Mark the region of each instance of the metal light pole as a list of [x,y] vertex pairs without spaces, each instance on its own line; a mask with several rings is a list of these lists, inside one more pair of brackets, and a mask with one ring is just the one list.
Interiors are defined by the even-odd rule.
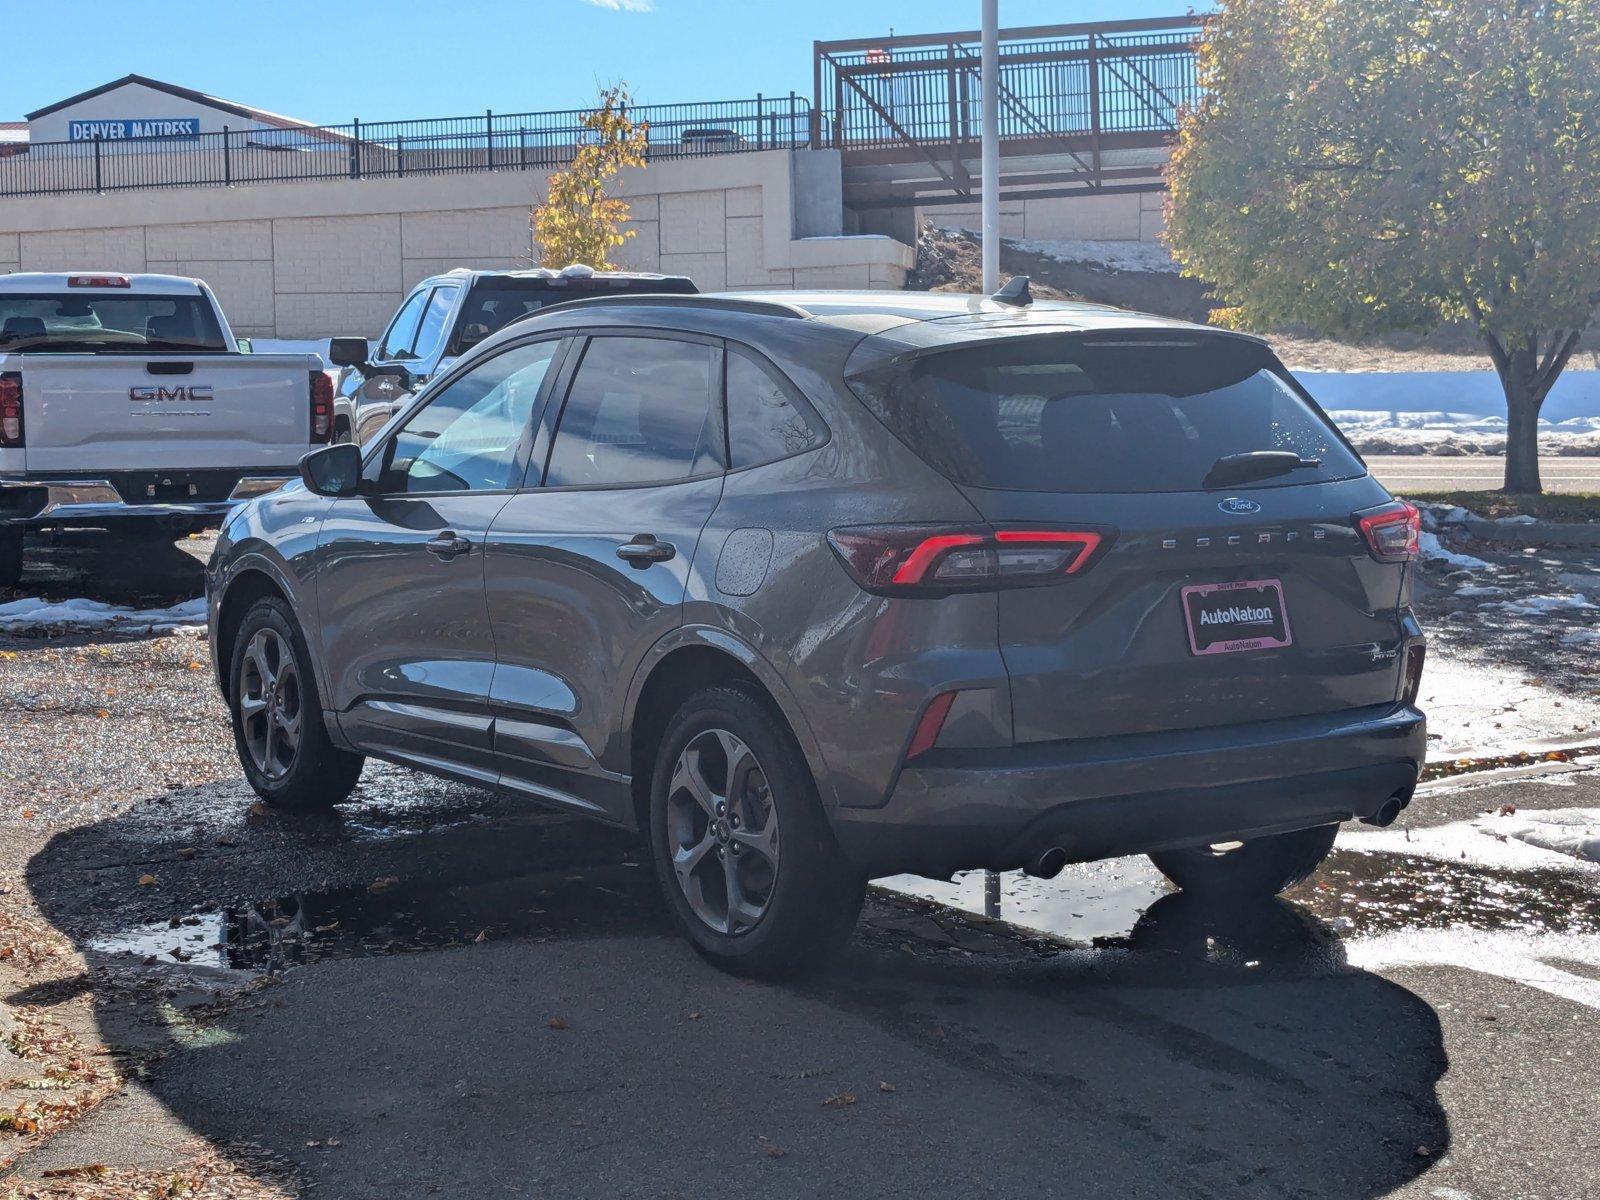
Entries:
[[992,294],[999,289],[999,148],[998,116],[999,78],[998,55],[998,0],[983,0],[981,46],[981,95],[982,117],[981,164],[982,283],[984,294]]

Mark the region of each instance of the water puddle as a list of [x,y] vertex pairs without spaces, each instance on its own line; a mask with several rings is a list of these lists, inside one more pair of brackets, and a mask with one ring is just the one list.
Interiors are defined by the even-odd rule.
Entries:
[[582,874],[551,872],[486,881],[440,884],[422,880],[378,880],[368,885],[291,895],[257,903],[192,913],[90,940],[91,950],[145,962],[260,971],[329,959],[402,953],[505,938],[546,939],[573,936],[616,936],[660,929],[659,889],[644,868],[624,865],[585,868]]
[[[1583,868],[1494,866],[1442,857],[1339,847],[1307,882],[1285,894],[1288,900],[1344,938],[1377,936],[1408,929],[1455,929],[1535,933],[1600,934],[1600,872]],[[1108,945],[1130,937],[1151,907],[1174,892],[1163,876],[1142,856],[1071,866],[1054,880],[1040,880],[1017,872],[1000,875],[998,896],[986,892],[985,872],[965,872],[948,883],[905,876],[880,881],[880,886],[1081,943]]]

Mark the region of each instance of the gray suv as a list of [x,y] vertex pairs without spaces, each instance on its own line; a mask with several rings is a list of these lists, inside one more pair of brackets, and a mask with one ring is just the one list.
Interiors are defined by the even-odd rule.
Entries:
[[609,298],[556,305],[487,339],[438,376],[363,449],[339,444],[306,456],[300,484],[244,505],[224,527],[208,576],[211,645],[246,777],[269,805],[316,808],[344,800],[371,755],[644,832],[671,913],[702,954],[734,969],[784,969],[814,959],[848,936],[872,876],[1020,868],[1048,878],[1068,863],[1145,852],[1179,886],[1218,895],[1270,894],[1305,878],[1328,853],[1339,821],[1391,822],[1412,797],[1426,741],[1417,699],[1424,642],[1409,605],[1418,513],[1390,495],[1260,340],[1084,304],[1038,302],[1014,287],[996,296],[841,293]]

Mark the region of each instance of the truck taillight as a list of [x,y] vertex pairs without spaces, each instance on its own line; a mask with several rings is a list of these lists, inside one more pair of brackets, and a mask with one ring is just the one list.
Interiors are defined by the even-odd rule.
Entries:
[[1115,532],[1104,527],[1048,528],[937,527],[908,525],[849,527],[832,530],[827,539],[840,560],[864,590],[881,594],[936,595],[957,591],[984,591],[1057,583],[1086,569],[1110,543]]
[[1374,557],[1382,561],[1397,562],[1406,560],[1417,555],[1420,535],[1420,511],[1413,505],[1404,501],[1394,501],[1388,504],[1352,514]]
[[101,274],[97,275],[80,274],[69,276],[67,280],[67,286],[77,288],[130,288],[132,283],[126,275]]
[[324,371],[317,370],[310,373],[310,441],[314,443],[326,443],[330,441],[333,425],[333,408],[334,390],[332,378]]
[[0,373],[0,448],[19,448],[25,446],[22,384],[21,374],[17,373]]

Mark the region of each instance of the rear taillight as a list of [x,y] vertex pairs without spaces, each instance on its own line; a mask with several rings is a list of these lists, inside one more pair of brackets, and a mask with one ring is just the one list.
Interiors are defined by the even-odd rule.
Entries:
[[1420,534],[1420,512],[1414,505],[1404,501],[1394,501],[1386,505],[1352,514],[1374,557],[1382,561],[1399,562],[1410,558],[1417,554]]
[[25,446],[22,383],[21,375],[16,373],[0,374],[0,448],[19,448]]
[[77,288],[131,288],[131,280],[125,275],[85,275],[81,274],[69,276],[67,280],[67,286]]
[[314,443],[326,443],[330,441],[333,424],[333,404],[334,390],[332,378],[325,371],[317,370],[310,373],[310,441]]
[[881,594],[938,595],[956,591],[983,591],[1056,583],[1085,569],[1110,543],[1114,531],[1103,528],[1041,528],[939,527],[905,525],[849,527],[832,530],[827,539],[843,564],[864,590]]
[[1410,706],[1415,704],[1419,693],[1425,659],[1426,647],[1424,643],[1418,642],[1408,648],[1405,659],[1401,700],[1404,705]]

